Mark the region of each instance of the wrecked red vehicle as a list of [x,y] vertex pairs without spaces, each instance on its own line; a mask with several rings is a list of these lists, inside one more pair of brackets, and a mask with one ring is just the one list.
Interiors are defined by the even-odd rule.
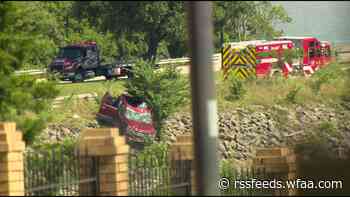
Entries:
[[133,97],[125,93],[118,97],[114,97],[108,92],[106,92],[102,99],[99,111],[97,114],[97,119],[102,122],[110,124],[119,128],[122,134],[126,136],[127,141],[144,143],[155,138],[156,131],[153,125],[152,115],[152,111],[143,100]]

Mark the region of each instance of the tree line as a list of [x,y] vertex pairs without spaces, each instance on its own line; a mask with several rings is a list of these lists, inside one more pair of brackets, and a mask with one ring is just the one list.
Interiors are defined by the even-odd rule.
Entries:
[[[177,1],[125,1],[121,2],[99,1],[80,1],[74,2],[68,1],[58,2],[12,2],[2,2],[2,7],[11,7],[6,18],[13,20],[12,31],[21,32],[22,36],[32,36],[35,46],[31,51],[25,51],[26,55],[24,63],[27,68],[35,66],[44,67],[48,65],[60,46],[84,40],[95,40],[101,47],[103,56],[106,61],[123,60],[133,60],[141,58],[147,60],[188,56],[189,50],[187,44],[186,11],[185,2]],[[280,30],[274,28],[275,23],[284,23],[292,21],[283,8],[266,1],[249,2],[245,1],[218,1],[213,3],[214,39],[216,51],[219,51],[221,42],[257,39],[268,39],[282,34]],[[2,16],[7,15],[2,11]],[[12,35],[8,31],[6,35]]]
[[[14,75],[14,71],[21,69],[45,68],[56,54],[61,46],[71,43],[89,40],[96,41],[100,46],[104,61],[109,62],[116,60],[124,60],[128,61],[137,59],[152,60],[163,58],[188,56],[189,50],[187,43],[188,34],[186,26],[186,9],[185,2],[177,1],[78,1],[52,1],[48,2],[32,1],[0,1],[0,121],[16,121],[20,129],[24,132],[26,141],[32,141],[43,128],[48,120],[48,111],[51,100],[58,95],[58,91],[52,82],[36,82],[31,77]],[[221,2],[213,2],[214,40],[215,48],[218,52],[222,42],[255,39],[268,39],[283,33],[279,30],[274,28],[275,23],[283,23],[291,21],[282,7],[268,2],[228,1]]]

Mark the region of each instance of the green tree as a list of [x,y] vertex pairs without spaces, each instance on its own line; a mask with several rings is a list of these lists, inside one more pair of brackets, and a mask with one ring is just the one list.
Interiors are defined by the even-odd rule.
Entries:
[[79,21],[74,17],[73,2],[66,1],[64,2],[38,2],[32,1],[30,2],[13,2],[13,4],[17,9],[12,15],[13,20],[11,31],[23,32],[25,34],[30,34],[34,43],[34,47],[26,51],[26,56],[23,60],[23,69],[30,69],[34,67],[43,68],[47,66],[51,62],[53,57],[57,54],[59,47],[75,42],[79,42],[85,40],[93,40],[97,42],[102,49],[102,57],[107,60],[110,61],[116,57],[117,49],[114,35],[108,31],[102,33],[85,20]]
[[18,76],[14,74],[14,70],[21,68],[26,60],[30,57],[30,51],[37,47],[38,43],[34,41],[37,37],[29,32],[22,32],[18,31],[14,28],[14,24],[17,24],[18,14],[22,13],[22,7],[17,5],[15,2],[4,2],[0,4],[0,63],[0,121],[15,121],[24,134],[24,138],[26,142],[31,143],[44,127],[47,119],[48,118],[47,111],[51,101],[58,93],[53,84],[48,82],[37,82],[32,78],[28,76]]
[[286,23],[291,22],[291,18],[287,14],[283,7],[278,5],[272,5],[271,2],[263,1],[218,1],[214,3],[214,13],[215,41],[215,45],[217,49],[220,49],[220,34],[223,34],[223,42],[232,41],[241,41],[255,39],[269,39],[282,34],[282,31],[274,28],[276,23]]
[[29,50],[24,51],[26,56],[23,60],[23,64],[28,67],[29,65],[31,66],[35,65],[38,67],[43,67],[47,65],[51,60],[56,51],[56,43],[63,41],[63,35],[59,33],[60,28],[59,19],[52,12],[51,14],[52,10],[47,7],[54,4],[51,2],[47,4],[40,2],[13,2],[12,4],[16,7],[16,11],[12,13],[13,22],[9,28],[8,26],[9,31],[15,32],[14,31],[29,35],[32,39],[33,47]]
[[186,103],[188,97],[189,91],[188,83],[176,68],[171,66],[165,68],[161,68],[161,70],[155,70],[150,62],[138,61],[134,68],[134,76],[133,80],[128,81],[126,85],[127,90],[130,95],[144,99],[149,105],[152,109],[153,114],[153,118],[157,132],[157,137],[162,137],[162,126],[165,119]]
[[[158,50],[161,43],[164,41],[169,44],[170,54],[178,54],[183,52],[184,47],[180,50],[176,50],[175,45],[184,41],[185,36],[185,15],[183,2],[173,1],[165,2],[137,1],[125,1],[123,2],[97,2],[77,3],[74,7],[77,16],[81,19],[87,18],[92,24],[97,26],[102,31],[106,31],[108,30],[114,33],[119,47],[120,56],[135,56],[139,58],[143,58],[149,60],[155,60],[159,52]],[[101,20],[96,19],[96,13],[99,13]]]
[[120,6],[120,21],[124,24],[128,23],[130,28],[130,32],[141,32],[144,34],[144,38],[147,44],[147,51],[144,55],[144,59],[153,60],[157,57],[157,50],[160,43],[164,40],[170,40],[174,37],[183,36],[178,34],[178,32],[183,32],[184,20],[184,10],[182,2],[172,1],[168,2],[128,2],[126,6]]

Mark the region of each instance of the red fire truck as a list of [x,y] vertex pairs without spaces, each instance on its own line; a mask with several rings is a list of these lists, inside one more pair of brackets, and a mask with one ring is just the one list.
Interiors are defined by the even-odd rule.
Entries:
[[292,64],[291,64],[286,61],[283,62],[281,68],[274,67],[274,64],[277,64],[278,60],[276,57],[272,57],[271,55],[265,56],[259,55],[264,53],[265,52],[270,52],[274,50],[279,54],[277,55],[282,56],[283,51],[287,49],[293,49],[293,43],[290,41],[270,41],[268,42],[260,43],[256,45],[257,61],[256,71],[256,75],[257,77],[261,77],[274,74],[275,73],[283,73],[284,76],[288,76],[289,73],[293,71],[293,67]]
[[[287,62],[282,62],[282,67],[277,68],[276,66],[278,63],[278,58],[274,57],[268,52],[276,51],[280,56],[284,50],[291,49],[294,47],[293,42],[289,41],[274,41],[257,40],[253,41],[235,42],[226,44],[223,48],[222,55],[222,67],[226,76],[230,70],[236,76],[243,79],[252,76],[263,77],[268,76],[277,72],[281,73],[285,76],[289,76],[287,75],[294,70],[291,64]],[[269,55],[262,55],[267,54]]]
[[[305,76],[309,76],[322,67],[328,64],[332,59],[330,54],[331,46],[329,42],[323,41],[320,42],[317,38],[311,37],[280,37],[271,41],[259,40],[227,43],[223,46],[222,53],[222,68],[226,77],[229,71],[234,73],[234,75],[240,78],[246,78],[253,75],[260,77],[268,76],[278,72],[287,77],[289,73],[299,68],[302,70]],[[272,51],[276,51],[279,57],[288,49],[297,49],[302,51],[302,56],[300,59],[296,58],[292,62],[288,62],[282,58],[271,57],[271,55],[261,55],[264,54],[271,54]]]
[[288,37],[280,37],[275,40],[288,40],[293,42],[295,47],[299,49],[303,50],[303,55],[302,62],[300,62],[305,75],[309,76],[323,66],[327,65],[331,60],[330,52],[331,48],[330,43],[325,41],[320,42],[317,38],[313,37],[292,37],[286,36]]

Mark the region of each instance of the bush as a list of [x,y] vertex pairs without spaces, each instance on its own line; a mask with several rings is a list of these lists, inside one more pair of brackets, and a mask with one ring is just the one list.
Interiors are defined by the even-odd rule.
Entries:
[[323,84],[326,84],[333,80],[337,79],[340,75],[339,65],[337,64],[331,64],[324,68],[323,68],[315,72],[315,75],[314,73],[310,82],[310,87],[314,94],[318,95],[320,91]]
[[11,75],[9,76],[4,76],[0,74],[1,82],[0,89],[3,93],[0,99],[0,121],[13,121],[17,123],[18,127],[23,133],[25,142],[31,144],[44,128],[46,123],[50,117],[48,113],[49,108],[53,99],[58,95],[58,91],[53,83],[49,82],[35,82],[35,79],[26,76],[20,77]]
[[244,97],[244,96],[247,92],[242,81],[238,79],[231,75],[228,79],[228,95],[226,97],[227,100],[232,101],[238,100]]
[[323,135],[327,135],[335,137],[337,137],[339,134],[335,124],[331,122],[322,122],[319,126],[318,128],[322,136]]
[[[342,100],[348,103],[350,103],[350,87],[348,86],[346,86],[344,92],[342,96]],[[347,84],[349,84],[350,82],[350,76],[349,78],[350,74],[350,70],[348,70],[346,74],[347,74],[346,83]]]
[[189,94],[188,82],[187,81],[174,66],[169,66],[156,70],[155,70],[150,62],[138,61],[133,68],[134,76],[133,80],[129,80],[126,84],[126,88],[129,94],[135,97],[142,98],[152,109],[153,114],[153,118],[157,132],[157,137],[162,139],[162,129],[163,121],[167,118],[173,113],[177,111],[178,108],[185,105]]
[[168,165],[168,152],[169,148],[167,144],[163,143],[155,143],[148,146],[147,146],[132,159],[131,162],[133,165],[147,167],[155,168],[156,167],[167,167]]
[[307,134],[306,139],[310,144],[320,145],[321,144],[326,145],[327,143],[328,138],[333,137],[334,137],[338,138],[340,134],[334,122],[321,122],[320,124],[313,128],[311,132]]
[[293,88],[295,89],[290,90],[286,96],[286,100],[287,102],[295,104],[296,102],[296,98],[298,93],[301,89],[300,85],[299,87]]

